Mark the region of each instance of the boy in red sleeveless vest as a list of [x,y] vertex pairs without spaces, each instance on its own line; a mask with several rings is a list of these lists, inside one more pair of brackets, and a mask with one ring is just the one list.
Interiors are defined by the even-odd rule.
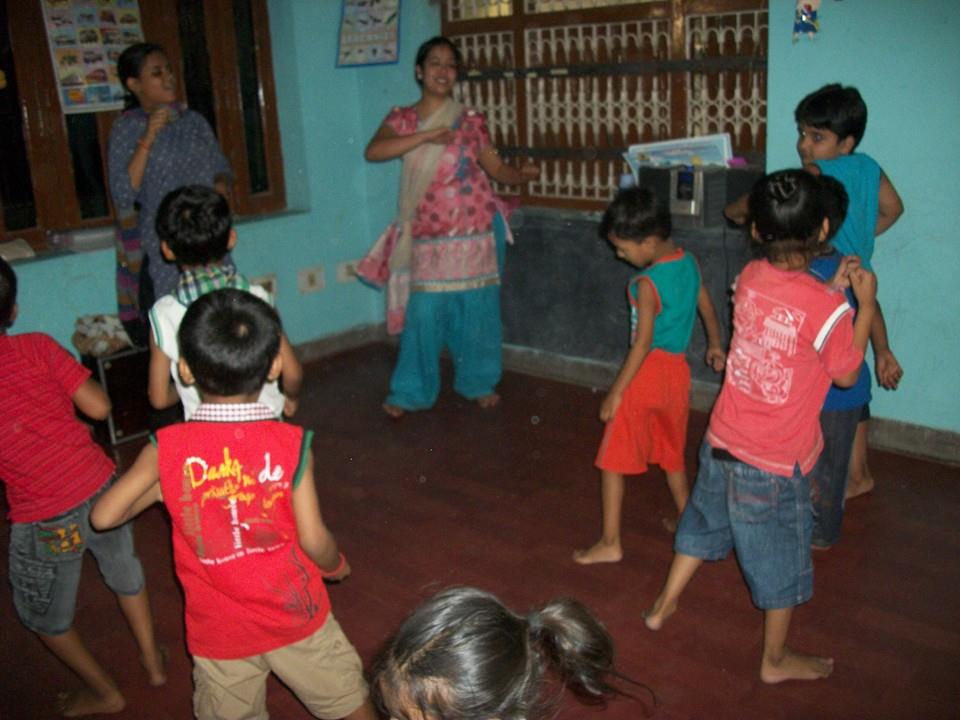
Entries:
[[91,516],[94,527],[112,527],[125,522],[153,503],[162,500],[171,515],[175,568],[185,592],[187,646],[194,660],[194,713],[199,718],[266,718],[266,677],[273,671],[317,718],[374,719],[359,657],[332,615],[323,579],[343,580],[351,571],[320,515],[313,475],[312,432],[276,420],[274,411],[256,402],[264,382],[277,378],[282,370],[280,320],[271,306],[247,292],[225,288],[202,296],[189,307],[179,328],[179,371],[185,382],[198,385],[202,401],[189,422],[162,428],[131,468],[97,504]]

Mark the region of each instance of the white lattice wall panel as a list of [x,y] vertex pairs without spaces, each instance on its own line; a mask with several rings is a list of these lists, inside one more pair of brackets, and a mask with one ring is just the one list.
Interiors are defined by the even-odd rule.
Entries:
[[549,159],[538,161],[541,173],[539,179],[527,187],[530,197],[549,199],[587,200],[607,202],[617,187],[620,175],[623,171],[623,161],[614,160],[574,161]]
[[616,6],[639,5],[660,0],[525,0],[524,8],[526,13],[531,14],[589,9]]
[[[611,75],[526,77],[525,92],[527,113],[526,142],[529,147],[610,148],[622,149],[633,143],[669,137],[671,107],[669,78],[665,73],[641,76]],[[528,66],[611,64],[644,59],[668,59],[670,54],[670,25],[664,19],[526,29],[524,33],[525,50]],[[617,183],[622,167],[621,161],[607,160],[578,161],[566,160],[541,162],[541,183],[530,188],[530,195],[548,198],[607,200]]]
[[[711,73],[689,73],[687,87],[687,135],[699,135],[729,132],[736,146],[745,149],[761,149],[766,121],[766,70],[762,68],[755,70],[733,70]],[[740,55],[763,57],[763,51],[766,46],[767,11],[749,11],[732,13],[693,15],[686,18],[687,57],[691,59]]]
[[632,76],[574,77],[538,77],[525,79],[527,107],[527,144],[532,147],[597,147],[622,149],[633,143],[667,137],[670,125],[670,89],[666,78],[654,75],[641,77]]
[[[486,115],[492,142],[497,146],[516,146],[519,141],[516,108],[516,80],[511,77],[498,77],[459,83],[455,92],[456,99],[466,105],[481,111]],[[503,69],[510,70],[516,67],[512,32],[455,35],[451,37],[463,55],[464,65],[468,73],[472,70]]]
[[516,79],[488,79],[484,80],[459,83],[455,91],[455,96],[458,101],[485,114],[491,139],[495,147],[516,146],[518,142],[515,88]]
[[667,20],[650,20],[576,25],[528,29],[523,32],[527,65],[531,67],[549,65],[614,63],[644,59],[668,59],[670,52],[670,26]]
[[[444,6],[447,12],[447,20],[453,22],[466,20],[481,19],[512,16],[513,12],[513,0],[444,0]],[[420,3],[424,0],[415,0]]]
[[503,69],[512,69],[516,67],[513,37],[513,32],[501,32],[456,35],[451,37],[463,55],[464,66],[468,72],[472,70],[483,70],[492,68]]

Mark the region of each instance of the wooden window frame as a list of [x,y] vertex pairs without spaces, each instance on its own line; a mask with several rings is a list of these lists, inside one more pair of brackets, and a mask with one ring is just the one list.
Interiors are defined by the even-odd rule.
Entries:
[[[118,111],[96,113],[102,168],[110,210],[109,216],[81,219],[66,125],[51,64],[40,0],[25,0],[7,3],[10,41],[14,56],[26,154],[30,170],[36,214],[36,227],[7,231],[0,212],[0,239],[23,238],[39,253],[50,250],[46,239],[50,233],[82,230],[113,225],[114,219],[107,169],[107,149],[109,133]],[[272,61],[267,0],[250,0],[253,17],[260,116],[269,189],[259,193],[250,192],[236,41],[232,0],[204,0],[205,39],[210,55],[210,75],[216,79],[213,89],[218,141],[233,171],[234,180],[230,199],[233,212],[241,218],[284,210],[286,202],[281,142]],[[140,0],[142,28],[147,40],[164,46],[178,79],[178,100],[185,102],[176,0]]]
[[[671,40],[668,66],[670,89],[670,138],[687,136],[687,76],[689,71],[699,71],[698,61],[686,59],[686,18],[690,15],[768,10],[768,0],[664,0],[633,5],[526,14],[523,0],[513,0],[513,14],[508,16],[450,21],[447,10],[448,0],[442,0],[442,33],[449,37],[487,33],[513,33],[514,73],[517,79],[514,85],[517,147],[499,147],[502,155],[518,159],[544,157],[544,150],[525,146],[528,124],[528,111],[524,78],[531,69],[527,67],[524,30],[584,23],[614,23],[626,20],[669,20]],[[596,200],[534,196],[523,186],[518,195],[523,204],[586,210],[600,210],[604,204]],[[745,153],[753,164],[764,162],[765,149],[761,138],[759,150],[751,149]],[[744,64],[745,56],[723,58],[733,68]],[[473,76],[479,76],[468,67],[460,82],[471,82]],[[563,150],[580,150],[585,156],[597,149],[578,149],[570,147]],[[711,60],[716,61],[722,58],[713,58],[704,62],[705,70]],[[537,67],[536,71],[549,72],[550,68]],[[512,189],[503,188],[507,193],[516,194]],[[605,148],[600,151],[609,153],[612,148]],[[765,68],[765,46],[762,63]]]

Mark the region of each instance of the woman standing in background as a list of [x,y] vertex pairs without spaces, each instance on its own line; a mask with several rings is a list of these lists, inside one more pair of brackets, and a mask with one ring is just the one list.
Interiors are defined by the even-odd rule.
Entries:
[[138,43],[127,48],[118,59],[118,77],[128,94],[127,108],[115,122],[111,130],[108,147],[109,186],[120,228],[117,282],[121,319],[135,343],[145,345],[147,337],[146,315],[154,299],[175,290],[179,275],[176,265],[166,263],[161,255],[155,225],[156,210],[167,193],[184,185],[197,184],[211,186],[226,196],[231,178],[230,168],[207,121],[199,114],[176,102],[176,80],[164,49],[154,43]]
[[395,333],[402,327],[399,356],[383,408],[392,417],[432,407],[440,390],[439,356],[445,346],[450,352],[455,370],[454,391],[486,408],[499,403],[496,387],[501,375],[500,271],[495,233],[508,231],[500,202],[491,187],[489,178],[505,184],[519,184],[539,177],[539,168],[530,165],[518,170],[504,163],[491,143],[484,115],[455,101],[452,96],[461,62],[460,50],[446,37],[435,37],[422,44],[416,56],[415,75],[422,97],[412,105],[392,109],[366,148],[365,158],[375,163],[403,157],[398,217],[358,267],[358,274],[371,282],[388,285],[388,329]]

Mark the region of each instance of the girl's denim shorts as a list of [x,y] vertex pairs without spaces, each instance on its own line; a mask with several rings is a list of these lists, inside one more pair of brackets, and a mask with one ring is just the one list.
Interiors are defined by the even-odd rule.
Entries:
[[704,440],[700,450],[700,466],[691,497],[680,519],[675,540],[675,552],[707,560],[721,560],[734,548],[755,605],[763,610],[792,607],[811,599],[813,588],[813,571],[811,553],[812,516],[809,479],[796,466],[792,477],[785,477],[768,472],[742,462],[716,451]]

